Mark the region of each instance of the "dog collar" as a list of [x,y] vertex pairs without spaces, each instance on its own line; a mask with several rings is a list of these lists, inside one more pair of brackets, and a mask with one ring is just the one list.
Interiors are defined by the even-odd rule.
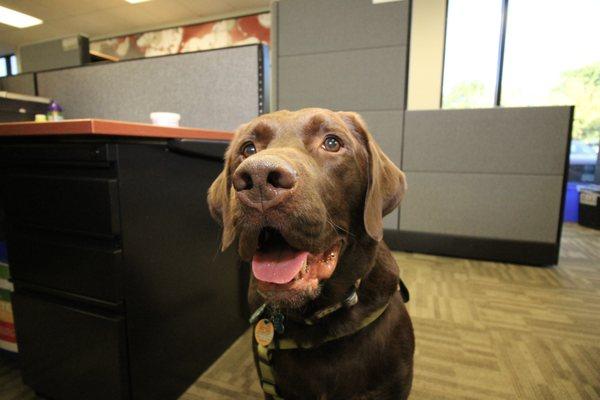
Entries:
[[[357,291],[360,285],[361,279],[358,279],[353,285],[349,291],[348,295],[343,300],[339,302],[321,309],[315,312],[310,316],[306,318],[300,318],[300,321],[308,325],[313,325],[321,319],[342,308],[350,308],[358,303],[358,296]],[[276,332],[280,334],[284,332],[284,327],[283,323],[285,319],[284,315],[277,309],[271,309],[267,303],[263,303],[252,315],[249,320],[249,324],[253,325],[262,317],[266,314],[270,315],[268,319],[273,323]]]

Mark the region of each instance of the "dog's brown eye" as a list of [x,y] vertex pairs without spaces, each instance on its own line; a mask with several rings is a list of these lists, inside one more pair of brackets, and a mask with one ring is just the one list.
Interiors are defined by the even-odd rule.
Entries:
[[326,150],[330,152],[335,152],[339,151],[342,145],[341,144],[341,140],[334,136],[327,136],[324,141],[322,145],[322,147]]
[[256,153],[257,151],[255,145],[252,143],[250,142],[243,146],[242,150],[242,154],[244,157],[248,157]]

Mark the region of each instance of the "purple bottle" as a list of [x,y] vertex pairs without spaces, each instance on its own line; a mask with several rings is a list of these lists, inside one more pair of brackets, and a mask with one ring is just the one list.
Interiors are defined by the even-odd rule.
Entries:
[[53,99],[49,105],[47,113],[47,120],[50,121],[59,121],[63,120],[62,107],[54,100]]

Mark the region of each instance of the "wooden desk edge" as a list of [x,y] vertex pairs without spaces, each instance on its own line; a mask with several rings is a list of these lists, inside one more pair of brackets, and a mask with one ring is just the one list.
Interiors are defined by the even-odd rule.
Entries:
[[167,127],[148,124],[110,120],[96,119],[74,119],[52,122],[20,122],[0,123],[0,137],[56,136],[61,135],[92,135],[125,136],[159,138],[171,138],[217,140],[230,141],[233,136],[233,132],[183,127]]

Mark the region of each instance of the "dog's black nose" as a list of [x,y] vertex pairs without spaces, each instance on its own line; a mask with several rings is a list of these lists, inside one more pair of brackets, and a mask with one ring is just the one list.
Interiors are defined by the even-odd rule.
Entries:
[[249,206],[257,209],[263,211],[279,204],[287,198],[297,183],[297,173],[289,163],[276,156],[270,155],[255,155],[242,162],[235,172],[232,178],[232,182],[237,194],[239,200],[243,203]]

